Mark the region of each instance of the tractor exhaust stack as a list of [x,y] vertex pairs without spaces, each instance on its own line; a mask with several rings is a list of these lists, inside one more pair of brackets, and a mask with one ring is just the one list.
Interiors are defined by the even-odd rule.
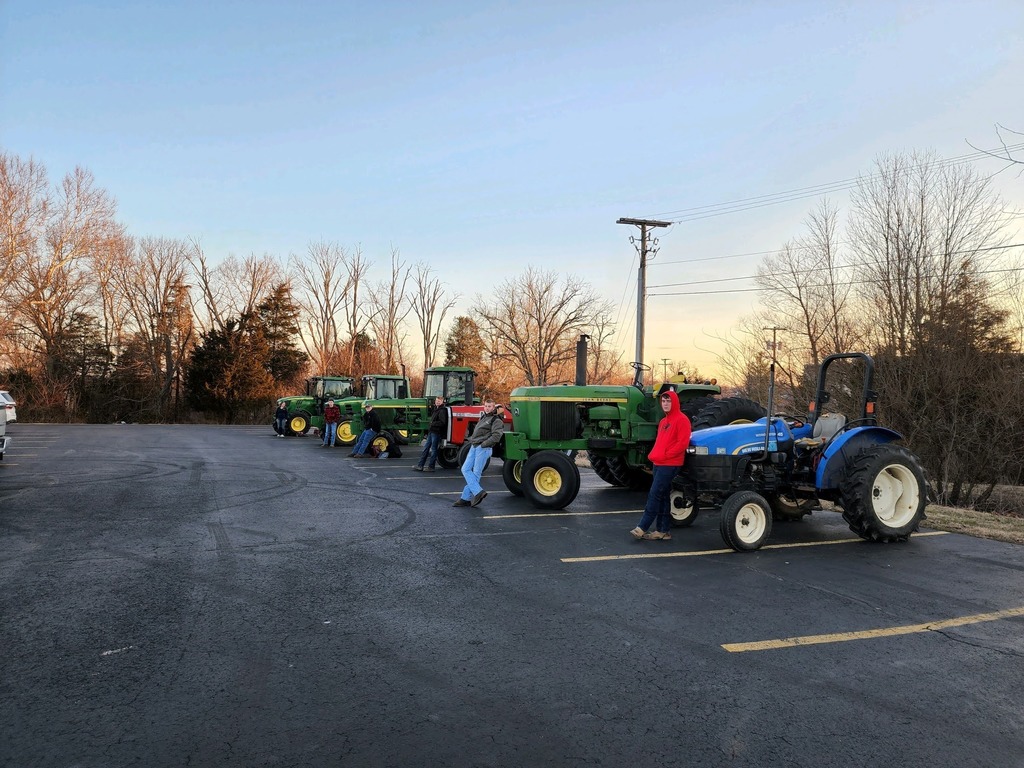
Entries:
[[586,385],[588,359],[588,344],[589,336],[582,333],[576,345],[576,362],[575,385],[582,386]]

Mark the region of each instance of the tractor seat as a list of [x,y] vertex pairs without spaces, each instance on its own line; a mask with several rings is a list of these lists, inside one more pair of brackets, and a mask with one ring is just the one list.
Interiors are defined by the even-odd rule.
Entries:
[[815,421],[811,437],[797,439],[794,443],[797,447],[806,450],[812,450],[822,447],[846,425],[846,415],[833,413],[823,413]]

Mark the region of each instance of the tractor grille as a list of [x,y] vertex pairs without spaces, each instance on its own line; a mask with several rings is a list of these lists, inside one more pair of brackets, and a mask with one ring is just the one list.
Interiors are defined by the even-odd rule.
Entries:
[[578,416],[575,404],[571,402],[542,402],[540,412],[541,417],[540,428],[540,440],[569,440],[578,438]]

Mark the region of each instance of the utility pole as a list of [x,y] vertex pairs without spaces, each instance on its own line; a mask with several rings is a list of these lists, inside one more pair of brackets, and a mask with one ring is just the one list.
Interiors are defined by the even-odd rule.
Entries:
[[668,380],[667,373],[667,364],[670,360],[666,358],[662,358],[661,362],[663,366],[663,378],[666,382]]
[[628,218],[619,218],[616,223],[640,227],[640,241],[638,245],[636,239],[631,236],[630,241],[636,248],[639,255],[639,262],[637,286],[636,354],[635,360],[638,364],[643,364],[646,296],[646,269],[648,256],[653,257],[657,250],[657,239],[651,241],[648,236],[648,229],[668,227],[673,222]]

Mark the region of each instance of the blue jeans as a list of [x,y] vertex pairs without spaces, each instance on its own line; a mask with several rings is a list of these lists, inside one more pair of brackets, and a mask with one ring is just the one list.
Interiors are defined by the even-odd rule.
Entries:
[[285,435],[287,432],[287,427],[288,417],[280,417],[276,419],[275,430],[278,434]]
[[324,437],[323,441],[324,445],[329,445],[333,447],[335,443],[338,425],[335,421],[335,423],[325,423],[323,433]]
[[352,451],[353,454],[363,454],[367,452],[371,442],[378,433],[371,429],[365,429],[360,435]]
[[655,465],[653,469],[653,481],[639,527],[646,532],[656,521],[656,530],[665,533],[670,532],[671,523],[670,506],[670,495],[672,488],[672,480],[681,468],[677,466],[661,466]]
[[468,501],[482,490],[480,479],[486,465],[492,454],[493,449],[489,447],[485,448],[477,445],[471,445],[467,458],[461,469],[463,475],[467,483],[461,495],[462,500]]
[[416,466],[423,467],[429,461],[429,467],[434,470],[435,467],[437,454],[442,440],[442,436],[435,433],[428,433],[424,447],[419,460]]

